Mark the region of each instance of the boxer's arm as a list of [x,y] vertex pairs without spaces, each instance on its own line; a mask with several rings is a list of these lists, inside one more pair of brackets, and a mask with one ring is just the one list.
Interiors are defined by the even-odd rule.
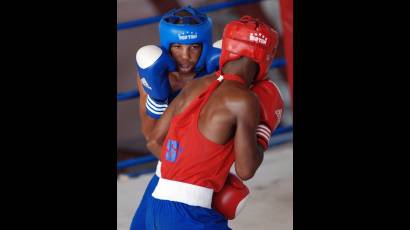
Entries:
[[257,143],[256,130],[259,123],[259,107],[258,103],[257,98],[253,96],[249,96],[244,99],[241,107],[243,108],[237,110],[237,114],[236,130],[234,139],[235,153],[235,167],[237,175],[243,180],[247,180],[253,177],[257,169],[260,165],[263,159],[263,149],[258,146]]
[[139,100],[139,113],[141,121],[141,130],[144,136],[146,141],[148,140],[148,136],[155,126],[157,122],[157,120],[150,117],[146,114],[146,106],[147,94],[144,90],[139,76],[137,76],[137,87],[140,95]]
[[148,135],[147,142],[147,147],[159,160],[161,153],[162,145],[166,136],[171,122],[176,113],[180,107],[183,100],[182,98],[184,94],[184,90],[182,90],[180,94],[174,99],[157,122],[155,126],[152,130]]

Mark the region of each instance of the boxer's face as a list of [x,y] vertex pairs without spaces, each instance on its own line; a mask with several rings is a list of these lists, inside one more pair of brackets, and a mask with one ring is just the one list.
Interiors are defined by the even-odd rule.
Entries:
[[177,64],[177,71],[183,73],[188,73],[193,72],[195,66],[201,54],[202,48],[201,44],[189,44],[187,45],[175,43],[171,45],[170,50],[171,55],[173,56]]

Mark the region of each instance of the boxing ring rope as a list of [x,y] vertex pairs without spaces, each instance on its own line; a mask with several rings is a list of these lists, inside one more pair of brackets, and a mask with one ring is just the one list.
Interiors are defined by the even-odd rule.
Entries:
[[[263,1],[261,0],[238,0],[234,1],[211,4],[206,6],[195,8],[198,10],[204,13],[210,12],[241,5],[255,3]],[[118,23],[117,26],[117,31],[128,29],[157,22],[159,22],[162,16],[163,15],[159,15],[157,16],[150,17],[143,19],[138,19],[125,22]]]
[[[269,148],[280,145],[287,142],[291,141],[293,138],[292,132],[293,130],[293,126],[289,126],[285,127],[278,127],[272,134],[272,139]],[[159,160],[150,153],[150,155],[130,159],[121,161],[117,163],[117,170],[119,170],[134,166],[152,162]],[[135,98],[139,98],[139,93],[136,89],[131,91],[123,92],[117,94],[117,102],[125,101],[130,100]],[[284,59],[278,59],[271,65],[271,69],[281,67],[286,64]],[[140,175],[146,173],[150,173],[155,170],[145,170],[144,172],[140,171],[139,173],[124,174],[131,177]],[[280,137],[278,140],[274,138],[278,136]]]
[[[117,94],[117,100],[118,102],[125,101],[131,99],[140,97],[139,96],[139,94],[138,90],[130,90],[132,91],[121,92]],[[286,65],[286,62],[284,58],[278,58],[273,61],[271,66],[270,67],[271,69],[276,68],[282,67]]]
[[[124,160],[117,163],[117,170],[125,169],[125,168],[141,164],[149,163],[155,161],[159,160],[151,154],[150,155],[144,156],[139,157],[127,160]],[[289,133],[293,131],[293,126],[289,126],[289,127],[278,127],[272,135],[272,137],[277,136],[281,135],[279,134],[284,134]],[[279,145],[287,141],[286,137],[285,139],[275,142],[272,141],[269,146],[269,148]]]
[[[293,125],[285,127],[278,127],[272,134],[272,138],[269,147],[270,148],[280,145],[293,140]],[[205,6],[196,8],[200,11],[205,13],[215,11],[240,5],[260,2],[263,0],[239,0],[227,2],[212,4]],[[127,168],[143,164],[154,162],[159,160],[150,153],[147,153],[147,155],[117,162],[117,170],[121,170]],[[159,22],[162,16],[160,15],[143,19],[133,20],[127,22],[117,23],[117,31],[133,28],[152,23]],[[121,92],[117,94],[117,102],[125,101],[137,98],[140,96],[138,90],[129,90],[131,91]],[[271,69],[286,66],[286,60],[283,58],[275,59],[270,67]],[[155,171],[155,169],[145,169],[135,173],[124,174],[131,177],[136,176],[146,173],[150,173]]]

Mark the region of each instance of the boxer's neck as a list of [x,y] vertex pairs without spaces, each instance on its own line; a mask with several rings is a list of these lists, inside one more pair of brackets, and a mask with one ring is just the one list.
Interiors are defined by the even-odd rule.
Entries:
[[230,74],[239,76],[245,83],[248,86],[252,84],[255,77],[258,72],[259,68],[259,66],[257,63],[246,57],[242,57],[240,58],[232,61],[226,62],[222,69],[222,74]]
[[181,89],[190,81],[196,76],[196,74],[195,72],[191,73],[186,73],[172,72],[170,73],[169,74],[169,78],[171,87],[173,90],[174,91]]

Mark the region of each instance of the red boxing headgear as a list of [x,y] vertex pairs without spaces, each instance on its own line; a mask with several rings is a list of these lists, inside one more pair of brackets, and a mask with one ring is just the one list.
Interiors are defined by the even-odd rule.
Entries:
[[266,76],[274,57],[278,43],[278,33],[270,26],[257,19],[250,16],[243,16],[241,19],[232,21],[226,25],[223,34],[222,43],[222,47],[219,65],[221,70],[226,62],[238,59],[243,56],[246,56],[259,64],[259,71],[255,81],[264,80]]

